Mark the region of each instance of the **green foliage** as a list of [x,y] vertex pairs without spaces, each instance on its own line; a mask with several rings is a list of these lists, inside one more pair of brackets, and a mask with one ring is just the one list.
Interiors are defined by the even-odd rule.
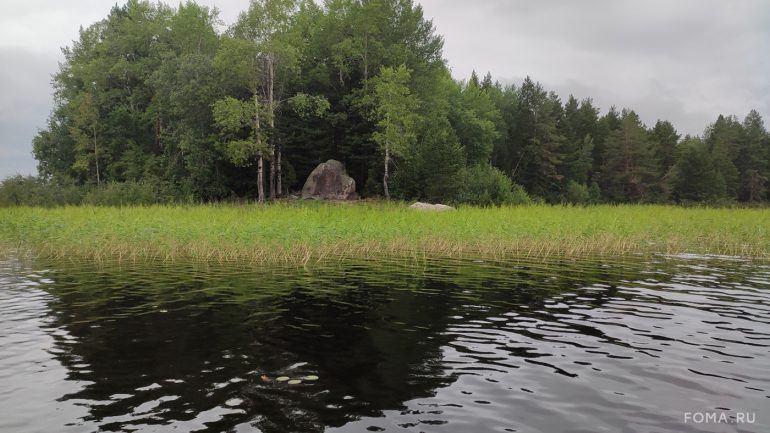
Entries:
[[[677,201],[685,202],[714,201],[719,198],[724,197],[726,188],[724,179],[719,172],[706,146],[701,139],[693,138],[687,138],[680,146],[676,165],[674,167],[672,179],[673,185],[673,195]],[[697,178],[697,182],[692,181]]]
[[513,140],[515,144],[514,154],[518,158],[512,172],[513,179],[524,186],[530,193],[556,201],[554,197],[564,176],[559,170],[564,161],[563,144],[565,138],[558,129],[558,123],[563,111],[559,101],[555,94],[546,92],[540,84],[527,77],[518,93],[515,115],[516,128]]
[[131,181],[123,182],[109,182],[100,186],[92,185],[81,186],[70,184],[58,184],[38,178],[29,176],[25,177],[18,175],[6,179],[0,182],[0,206],[38,206],[42,207],[72,205],[124,206],[133,205],[146,205],[160,203],[169,203],[181,201],[176,190],[168,184],[157,180],[153,182],[148,181],[138,182]]
[[717,172],[723,179],[725,183],[725,192],[728,197],[737,197],[739,186],[740,174],[736,165],[739,149],[739,143],[742,132],[742,127],[735,118],[720,115],[715,123],[709,126],[704,135],[704,139],[712,158]]
[[520,185],[514,185],[510,179],[501,171],[488,164],[480,164],[464,169],[461,173],[461,186],[456,199],[457,202],[481,206],[518,205],[531,203],[531,200],[525,190]]
[[87,205],[112,206],[125,206],[148,205],[154,204],[162,202],[161,200],[158,187],[149,182],[127,182],[117,183],[111,182],[103,186],[91,189],[82,199],[82,204]]
[[47,190],[45,184],[35,177],[16,175],[5,179],[0,182],[0,206],[6,207],[23,205],[30,206],[34,206],[45,205],[54,199]]
[[676,162],[676,148],[680,138],[671,122],[658,120],[653,128],[650,132],[649,136],[654,155],[661,170],[665,174]]
[[500,137],[497,127],[500,122],[500,114],[491,99],[487,91],[483,90],[473,78],[469,83],[460,85],[454,96],[451,106],[450,120],[460,143],[464,147],[466,163],[470,165],[488,162],[492,154],[494,143]]
[[741,199],[750,202],[756,202],[764,200],[767,196],[768,182],[770,175],[770,139],[764,125],[762,118],[756,110],[751,110],[743,122],[743,128],[737,165],[741,175],[739,193]]
[[261,132],[256,126],[257,108],[253,102],[243,101],[230,97],[226,97],[216,102],[213,107],[213,115],[215,124],[223,133],[223,148],[228,160],[237,166],[243,167],[252,165],[256,157],[267,155],[268,149]]
[[579,102],[571,95],[564,107],[564,117],[560,125],[560,129],[564,138],[561,152],[564,158],[561,170],[564,174],[564,178],[568,181],[574,181],[580,184],[585,184],[593,174],[593,154],[597,139],[601,136],[598,126],[598,110],[594,108],[590,99],[585,99]]
[[417,112],[419,100],[410,92],[409,85],[411,73],[403,64],[397,68],[383,67],[378,75],[373,81],[375,99],[373,113],[376,121],[377,129],[372,135],[372,140],[377,143],[383,154],[387,149],[393,156],[404,156],[416,139],[415,125],[418,119]]
[[225,133],[236,134],[251,126],[255,116],[256,110],[255,104],[245,101],[238,100],[229,96],[216,102],[213,107],[213,113],[215,125]]
[[652,147],[648,139],[647,131],[636,113],[628,110],[623,110],[620,120],[620,128],[610,132],[605,147],[604,163],[602,171],[605,193],[614,201],[648,202],[659,200],[658,182],[660,174],[660,169],[655,159]]
[[388,254],[406,257],[452,255],[487,255],[498,258],[505,255],[621,255],[694,253],[739,255],[766,259],[770,257],[770,220],[765,209],[721,209],[701,207],[688,208],[653,205],[552,206],[544,205],[488,207],[461,206],[454,212],[433,213],[416,211],[401,203],[384,204],[380,202],[346,205],[300,202],[282,203],[271,206],[251,205],[157,206],[148,207],[66,207],[51,209],[20,207],[0,209],[0,249],[7,246],[38,255],[104,260],[118,257],[128,260],[188,259],[212,262],[239,259],[252,263],[304,263],[327,259],[381,257]]
[[[493,165],[508,179],[548,202],[644,202],[708,200],[762,203],[770,196],[770,138],[759,113],[753,110],[741,123],[733,116],[721,116],[705,130],[700,146],[683,146],[673,124],[661,119],[649,131],[633,111],[610,108],[603,116],[590,98],[561,100],[528,76],[520,85],[501,86],[488,72],[481,80],[475,71],[468,81],[454,81],[442,57],[443,39],[414,0],[333,0],[321,3],[308,0],[251,0],[232,27],[220,33],[218,11],[189,1],[173,7],[144,0],[129,0],[113,7],[105,18],[81,30],[72,45],[63,49],[64,59],[54,77],[55,102],[47,123],[32,141],[40,179],[33,181],[8,180],[5,203],[56,204],[81,202],[88,193],[91,201],[116,203],[115,194],[127,193],[126,202],[149,202],[148,184],[155,184],[155,200],[213,201],[246,197],[262,185],[267,172],[273,185],[281,167],[284,189],[299,189],[315,165],[330,158],[342,160],[366,196],[388,193],[382,180],[391,177],[395,196],[403,199],[452,200],[464,190],[465,200],[481,203],[504,202],[501,195],[479,186],[481,197],[473,197],[464,181],[470,170]],[[492,185],[504,181],[497,174],[482,176]],[[11,185],[39,193],[39,200]]]
[[567,184],[564,195],[564,199],[569,203],[574,204],[587,204],[591,199],[591,193],[586,185],[578,183],[572,180]]
[[320,118],[326,115],[330,108],[330,103],[324,96],[309,95],[302,93],[296,95],[289,99],[289,103],[292,109],[301,117],[307,118],[312,116]]

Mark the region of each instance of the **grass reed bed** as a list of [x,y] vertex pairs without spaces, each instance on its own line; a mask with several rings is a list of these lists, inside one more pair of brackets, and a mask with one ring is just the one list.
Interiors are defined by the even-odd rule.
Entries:
[[0,248],[27,255],[84,260],[163,260],[242,261],[261,264],[279,263],[304,264],[333,259],[392,256],[437,257],[487,257],[497,259],[513,256],[543,257],[554,256],[620,256],[663,253],[674,254],[688,253],[737,256],[770,259],[770,211],[762,209],[683,208],[670,206],[640,205],[577,207],[547,205],[493,208],[464,207],[452,212],[434,213],[411,210],[403,203],[358,203],[354,204],[283,202],[278,204],[124,207],[0,208]]

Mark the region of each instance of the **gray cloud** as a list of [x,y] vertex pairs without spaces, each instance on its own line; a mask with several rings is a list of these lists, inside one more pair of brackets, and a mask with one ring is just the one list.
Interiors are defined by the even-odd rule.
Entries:
[[610,105],[635,109],[649,125],[659,118],[671,120],[683,133],[698,134],[721,113],[743,116],[752,108],[758,109],[766,119],[770,113],[767,94],[770,71],[767,55],[770,38],[770,3],[762,1],[660,0],[625,2],[598,0],[533,2],[528,1],[490,0],[475,3],[443,0],[422,0],[426,16],[433,18],[438,31],[445,36],[445,54],[456,78],[467,78],[473,68],[482,74],[488,71],[503,82],[520,82],[520,77],[529,75],[566,98],[571,92],[580,97],[590,96],[606,111]]
[[50,81],[50,74],[57,66],[56,59],[49,56],[33,53],[23,49],[0,47],[0,64],[8,66],[0,69],[0,143],[0,178],[13,174],[33,174],[36,169],[36,164],[31,155],[31,142],[38,129],[44,126],[52,104]]

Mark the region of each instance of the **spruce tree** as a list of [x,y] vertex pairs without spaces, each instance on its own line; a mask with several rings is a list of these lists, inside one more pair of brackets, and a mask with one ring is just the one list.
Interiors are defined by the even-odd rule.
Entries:
[[606,144],[602,174],[603,188],[608,197],[615,201],[622,202],[639,202],[654,201],[659,199],[659,177],[660,171],[648,138],[647,132],[636,112],[624,109],[620,117],[620,128],[609,133]]

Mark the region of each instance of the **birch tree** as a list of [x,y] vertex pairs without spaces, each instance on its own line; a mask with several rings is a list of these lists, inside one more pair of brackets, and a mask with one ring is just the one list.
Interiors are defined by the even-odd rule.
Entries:
[[73,122],[70,128],[70,133],[75,144],[75,161],[73,165],[73,170],[86,173],[90,171],[92,161],[95,167],[95,176],[97,185],[101,185],[101,177],[99,161],[99,145],[97,130],[99,123],[99,117],[98,108],[94,99],[92,92],[87,91],[79,95],[78,103],[74,107],[74,112],[72,118]]
[[385,67],[381,68],[380,73],[373,81],[375,103],[374,114],[376,122],[376,130],[371,137],[382,152],[384,157],[383,189],[386,199],[390,199],[388,183],[390,172],[390,163],[393,157],[403,156],[410,145],[413,145],[416,139],[414,128],[418,118],[416,111],[418,107],[418,100],[410,91],[408,85],[411,73],[404,64],[397,68]]
[[240,38],[224,37],[215,59],[215,66],[226,81],[233,83],[236,90],[248,90],[249,100],[239,99],[230,96],[217,101],[213,107],[214,119],[217,126],[223,134],[224,155],[236,166],[246,167],[253,165],[255,158],[257,167],[257,197],[260,202],[265,201],[264,186],[264,158],[269,155],[269,147],[265,142],[261,122],[263,111],[260,95],[261,85],[261,65],[256,54],[256,46],[254,42]]

